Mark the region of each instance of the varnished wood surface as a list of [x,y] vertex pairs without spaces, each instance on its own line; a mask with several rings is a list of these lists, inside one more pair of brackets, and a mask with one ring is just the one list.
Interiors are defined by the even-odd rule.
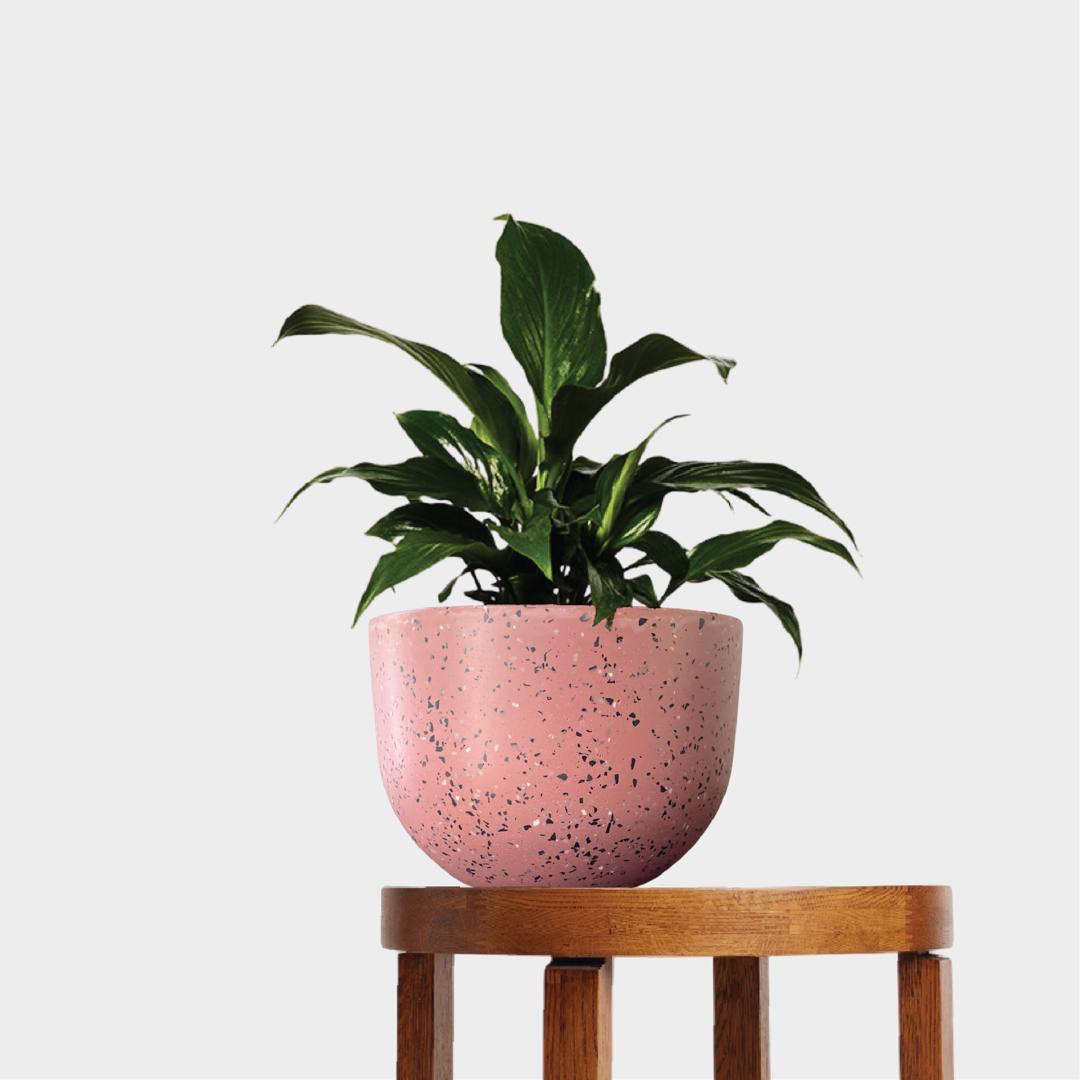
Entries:
[[613,962],[611,958],[594,959],[553,959],[545,970],[544,997],[544,1080],[612,1080],[612,992]]
[[399,956],[397,999],[397,1080],[452,1080],[453,1014],[453,955],[404,953]]
[[748,889],[618,888],[385,888],[382,892],[382,945],[387,948],[413,952],[522,955],[581,956],[766,956],[928,951],[952,944],[951,890],[943,886],[870,886],[862,887]]
[[900,1026],[900,1080],[953,1080],[953,1040],[951,963],[948,958],[925,954],[909,953],[900,955],[898,959],[899,1020]]
[[716,957],[713,964],[714,1002],[714,1080],[769,1080],[769,1029],[768,959],[763,957]]

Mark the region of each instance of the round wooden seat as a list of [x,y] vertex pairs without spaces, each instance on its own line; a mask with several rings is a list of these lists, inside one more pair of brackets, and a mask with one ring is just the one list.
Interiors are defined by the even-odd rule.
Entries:
[[411,953],[534,955],[561,957],[664,956],[751,957],[854,953],[922,953],[952,945],[951,890],[943,885],[746,889],[724,888],[384,888],[382,892],[382,946]]

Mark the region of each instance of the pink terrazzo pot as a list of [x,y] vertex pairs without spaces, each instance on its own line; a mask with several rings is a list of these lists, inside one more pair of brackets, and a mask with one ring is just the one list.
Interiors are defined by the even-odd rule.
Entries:
[[393,809],[413,839],[431,858],[460,881],[478,886],[635,886],[655,878],[685,854],[712,821],[727,788],[732,764],[740,673],[742,625],[737,618],[700,611],[635,608],[619,609],[612,628],[593,626],[592,607],[543,605],[515,607],[474,605],[425,609],[373,618],[369,630],[374,704],[380,769]]

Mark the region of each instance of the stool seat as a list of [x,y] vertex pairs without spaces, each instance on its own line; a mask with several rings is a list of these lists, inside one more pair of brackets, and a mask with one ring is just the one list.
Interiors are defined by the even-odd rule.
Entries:
[[398,951],[398,1080],[453,1080],[453,963],[455,954],[541,955],[552,957],[544,972],[543,1080],[612,1080],[612,988],[615,957],[708,957],[712,958],[714,1080],[769,1080],[769,957],[863,953],[897,953],[900,1080],[952,1080],[951,960],[932,951],[952,946],[952,891],[943,885],[886,886],[773,888],[393,888],[382,889],[382,946]]
[[384,888],[382,892],[382,944],[385,948],[417,953],[543,955],[562,957],[625,956],[770,956],[929,951],[952,945],[951,889],[943,886],[871,886],[867,887],[775,888]]

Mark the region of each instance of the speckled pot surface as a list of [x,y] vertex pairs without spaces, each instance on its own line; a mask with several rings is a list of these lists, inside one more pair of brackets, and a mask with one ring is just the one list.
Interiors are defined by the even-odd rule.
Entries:
[[717,811],[728,784],[733,756],[741,657],[742,623],[734,617],[680,609],[621,608],[611,629],[594,625],[591,606],[470,606],[423,609],[373,618],[368,629],[380,770],[395,813],[418,845],[456,879],[477,886],[633,886],[649,881],[671,866],[699,839]]

